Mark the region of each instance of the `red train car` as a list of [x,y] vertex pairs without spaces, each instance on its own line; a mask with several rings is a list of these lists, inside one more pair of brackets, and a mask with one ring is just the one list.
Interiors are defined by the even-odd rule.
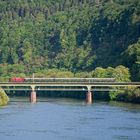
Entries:
[[25,82],[25,78],[16,77],[12,77],[12,79],[11,77],[9,81],[12,82]]

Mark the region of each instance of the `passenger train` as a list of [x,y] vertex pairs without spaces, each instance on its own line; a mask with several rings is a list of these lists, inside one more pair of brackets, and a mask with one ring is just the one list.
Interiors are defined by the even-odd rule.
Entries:
[[18,83],[27,82],[115,82],[115,78],[27,78],[17,77],[13,77],[9,79],[9,82],[14,82]]

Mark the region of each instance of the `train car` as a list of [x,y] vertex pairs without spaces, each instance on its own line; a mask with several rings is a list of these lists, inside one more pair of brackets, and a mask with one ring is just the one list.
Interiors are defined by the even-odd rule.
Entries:
[[73,82],[77,83],[78,82],[84,82],[82,83],[86,82],[90,83],[101,82],[114,82],[116,81],[115,78],[27,78],[17,77],[13,77],[8,81],[13,82],[18,82],[16,83],[20,82],[18,83],[25,82],[61,82],[65,83],[65,82],[69,83]]
[[115,82],[115,78],[25,78],[25,81],[28,82],[65,82],[63,83],[68,82],[66,83],[73,82],[77,82],[75,83],[80,82],[84,82],[82,83],[86,82],[90,83],[99,82]]
[[16,83],[20,82],[18,83],[25,82],[25,78],[17,77],[13,77],[8,80],[11,82],[18,82]]

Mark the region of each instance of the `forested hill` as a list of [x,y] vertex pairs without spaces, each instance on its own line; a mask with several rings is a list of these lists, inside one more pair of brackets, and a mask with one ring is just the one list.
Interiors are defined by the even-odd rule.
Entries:
[[133,79],[138,81],[140,78],[140,0],[1,0],[0,3],[0,76],[10,76],[21,73],[28,75],[34,72],[39,72],[44,70],[53,69],[66,70],[74,72],[85,71],[92,71],[97,67],[101,67],[105,68],[109,67],[115,67],[119,65],[123,65],[129,68]]

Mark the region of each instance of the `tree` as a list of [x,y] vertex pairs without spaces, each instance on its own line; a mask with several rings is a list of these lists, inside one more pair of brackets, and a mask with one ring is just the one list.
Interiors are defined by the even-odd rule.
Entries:
[[126,66],[130,67],[130,72],[131,70],[133,80],[139,81],[140,77],[140,38],[137,43],[130,45],[123,55],[123,59],[124,57],[123,61]]
[[130,80],[130,74],[129,69],[121,65],[122,66],[118,66],[115,68],[112,76],[119,82],[129,82]]
[[98,78],[105,78],[107,76],[106,69],[100,68],[102,67],[97,67],[93,72],[93,77]]

